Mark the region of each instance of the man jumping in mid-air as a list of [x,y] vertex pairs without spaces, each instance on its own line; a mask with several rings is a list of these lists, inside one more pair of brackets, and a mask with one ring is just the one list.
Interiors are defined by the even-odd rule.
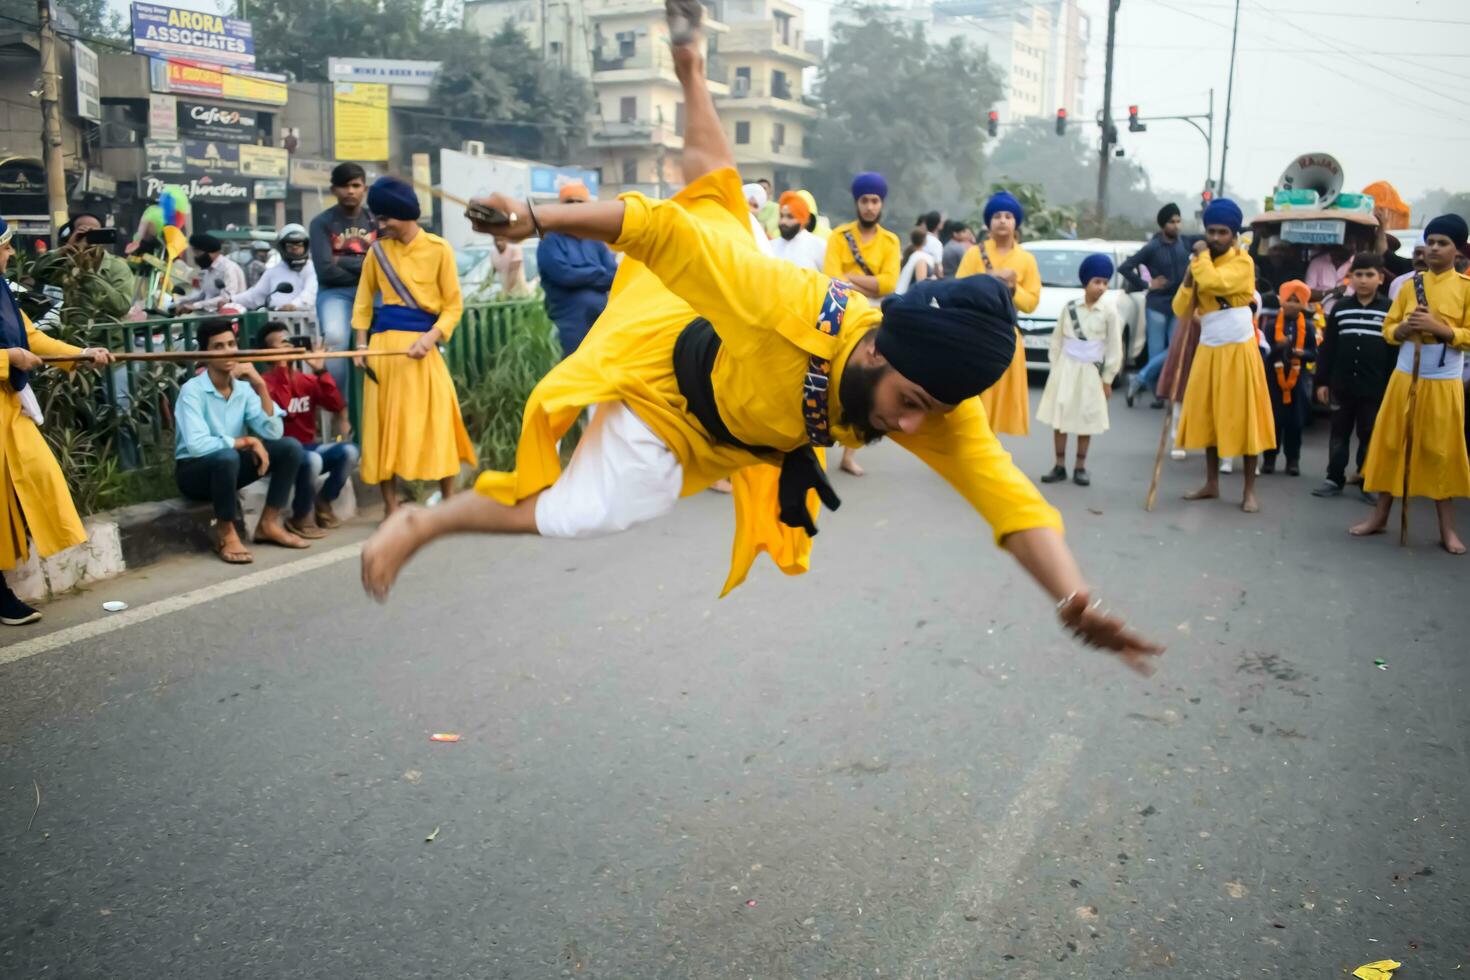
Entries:
[[[837,502],[812,447],[858,446],[887,436],[920,458],[971,503],[992,527],[996,539],[1055,600],[1060,621],[1086,643],[1110,650],[1143,674],[1161,648],[1133,633],[1096,603],[1063,538],[1060,516],[1016,467],[990,430],[978,397],[1010,365],[1016,344],[1008,289],[992,277],[924,283],[882,312],[843,282],[760,254],[749,233],[746,202],[706,81],[698,2],[669,0],[670,41],[687,108],[683,192],[664,202],[629,193],[617,201],[537,207],[499,195],[471,204],[481,218],[476,229],[517,240],[553,231],[606,242],[626,254],[605,309],[582,345],[541,380],[527,404],[514,472],[481,474],[474,489],[431,509],[400,509],[367,541],[361,562],[364,587],[382,601],[402,567],[419,548],[446,533],[529,533],[576,539],[620,531],[670,512],[676,501],[728,476],[735,486],[736,540],[726,593],[743,581],[757,553],[765,550],[788,575],[808,568],[816,495],[833,508]],[[563,472],[556,442],[589,404],[596,413]]]

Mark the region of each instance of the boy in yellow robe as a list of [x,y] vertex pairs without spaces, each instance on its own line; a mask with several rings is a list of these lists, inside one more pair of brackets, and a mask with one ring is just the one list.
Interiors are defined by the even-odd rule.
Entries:
[[[972,247],[963,257],[956,274],[957,279],[986,273],[1000,279],[1010,288],[1015,308],[1021,313],[1032,313],[1039,304],[1042,284],[1036,259],[1018,244],[1019,227],[1024,220],[1024,208],[1014,196],[1002,190],[991,197],[984,208],[984,217],[989,233],[988,240]],[[1029,434],[1029,389],[1024,346],[1017,326],[1017,346],[1010,368],[1000,381],[981,396],[991,427],[995,432],[1016,435]]]
[[1260,511],[1255,492],[1256,456],[1276,446],[1273,409],[1250,305],[1255,285],[1255,262],[1237,243],[1244,215],[1234,202],[1220,197],[1204,210],[1205,238],[1195,243],[1189,270],[1172,303],[1180,324],[1188,324],[1194,310],[1201,318],[1200,340],[1185,390],[1176,444],[1179,449],[1206,449],[1206,483],[1184,497],[1189,501],[1219,497],[1219,458],[1244,457],[1244,486],[1242,508],[1247,514]]
[[[450,497],[461,462],[474,465],[477,456],[464,426],[453,381],[437,346],[448,341],[464,310],[452,248],[445,240],[418,227],[420,211],[416,191],[403,181],[387,175],[375,181],[368,194],[368,205],[378,224],[378,237],[363,263],[353,311],[357,350],[407,351],[407,357],[357,358],[367,377],[363,387],[361,479],[381,486],[386,514],[391,515],[399,504],[398,479],[439,481],[441,496]],[[374,300],[381,293],[383,304],[375,309]]]
[[[828,239],[823,273],[829,277],[849,283],[869,299],[877,300],[894,292],[901,272],[901,244],[897,235],[881,226],[880,221],[888,190],[886,179],[876,172],[863,172],[854,177],[851,188],[856,214],[855,220],[832,229]],[[840,467],[856,477],[866,473],[856,461],[856,450],[844,447]]]
[[[1465,395],[1461,380],[1466,350],[1470,350],[1470,278],[1456,271],[1455,258],[1466,250],[1470,229],[1459,215],[1444,215],[1428,223],[1424,232],[1426,270],[1404,285],[1384,320],[1383,331],[1387,343],[1399,347],[1399,357],[1378,413],[1363,472],[1365,492],[1379,493],[1373,515],[1349,530],[1356,537],[1383,532],[1395,497],[1404,496],[1406,476],[1408,496],[1427,496],[1435,501],[1442,545],[1449,554],[1462,555],[1467,550],[1454,528],[1452,498],[1470,496],[1470,464],[1465,445]],[[1411,421],[1408,408],[1411,386],[1414,390],[1414,413]],[[1412,428],[1410,459],[1406,460],[1405,443]],[[1419,362],[1417,386],[1413,380],[1416,356]]]
[[[27,531],[42,558],[86,541],[86,534],[61,471],[37,425],[41,420],[39,404],[28,386],[30,373],[44,367],[42,356],[82,355],[98,366],[112,362],[112,355],[102,348],[77,348],[37,331],[18,306],[6,280],[0,286],[0,573],[14,569],[29,558]],[[0,576],[0,624],[14,626],[37,622],[43,614],[21,601]],[[11,242],[14,231],[0,218],[0,281],[15,252]],[[75,363],[59,365],[69,371]]]
[[[669,512],[677,501],[728,475],[735,482],[736,540],[726,592],[741,583],[758,551],[767,551],[789,575],[806,570],[814,528],[811,490],[836,505],[812,446],[855,446],[887,434],[939,473],[991,523],[996,539],[1056,601],[1059,618],[1085,642],[1116,652],[1132,668],[1146,673],[1157,648],[1099,609],[1064,542],[1058,515],[1014,465],[987,427],[976,396],[1009,364],[1013,340],[1006,294],[997,282],[945,283],[955,291],[898,303],[883,313],[842,282],[759,253],[750,235],[738,176],[706,83],[700,35],[674,22],[698,23],[700,5],[686,1],[670,16],[674,63],[685,94],[687,124],[683,164],[690,183],[674,200],[654,201],[635,193],[589,205],[536,207],[498,194],[473,205],[478,226],[517,241],[549,230],[605,241],[626,254],[606,309],[580,348],[543,378],[526,407],[515,472],[481,474],[475,489],[433,509],[403,509],[383,525],[363,549],[364,588],[382,600],[402,567],[419,548],[442,535],[469,532],[585,537],[613,532]],[[598,407],[567,469],[560,469],[555,442],[589,403]]]

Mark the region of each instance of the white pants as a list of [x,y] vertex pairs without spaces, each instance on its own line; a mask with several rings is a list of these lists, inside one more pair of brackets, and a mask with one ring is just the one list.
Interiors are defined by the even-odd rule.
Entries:
[[569,464],[555,483],[540,494],[535,507],[536,528],[543,537],[584,538],[616,533],[671,512],[680,496],[683,480],[682,467],[675,455],[624,402],[598,404]]

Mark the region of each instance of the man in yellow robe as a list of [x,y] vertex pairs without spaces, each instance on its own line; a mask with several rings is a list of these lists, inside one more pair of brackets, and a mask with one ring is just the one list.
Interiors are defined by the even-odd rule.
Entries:
[[[30,372],[44,368],[43,356],[83,355],[96,365],[110,364],[112,357],[105,349],[72,347],[37,330],[17,305],[6,280],[0,286],[0,573],[14,569],[29,558],[28,533],[43,558],[85,541],[86,534],[61,471],[37,425],[41,419],[40,407],[28,384]],[[0,576],[0,624],[14,626],[37,622],[43,614],[21,601]],[[0,281],[13,256],[12,229],[0,218]],[[73,363],[60,365],[65,371],[75,367]]]
[[[1035,258],[1018,244],[1019,228],[1024,220],[1024,208],[1014,196],[1002,190],[991,197],[983,210],[990,238],[966,251],[956,274],[957,279],[986,273],[999,279],[1010,289],[1015,308],[1020,313],[1032,313],[1039,304],[1042,283]],[[1016,435],[1029,434],[1029,389],[1024,346],[1017,326],[1017,344],[1012,362],[1005,376],[980,397],[994,432]]]
[[[378,224],[378,237],[364,261],[354,304],[353,319],[357,350],[407,351],[406,357],[358,358],[367,376],[363,389],[361,479],[381,486],[386,514],[391,515],[399,504],[398,479],[439,481],[441,496],[450,497],[461,462],[474,465],[477,456],[464,426],[453,381],[437,346],[448,341],[462,314],[463,305],[452,247],[443,239],[418,227],[419,207],[416,191],[402,180],[385,175],[368,190],[368,205]],[[379,293],[383,304],[374,307]]]
[[[1453,526],[1453,498],[1470,496],[1470,464],[1465,445],[1465,398],[1462,380],[1466,351],[1470,349],[1470,278],[1454,269],[1456,256],[1466,250],[1470,231],[1464,218],[1449,214],[1430,221],[1424,232],[1426,270],[1404,285],[1384,321],[1383,330],[1387,343],[1399,347],[1399,358],[1380,407],[1363,471],[1365,491],[1378,493],[1375,512],[1350,531],[1359,537],[1384,531],[1394,498],[1404,496],[1406,477],[1408,496],[1430,497],[1436,503],[1442,547],[1453,556],[1467,552]],[[1414,389],[1414,417],[1409,419],[1409,392]],[[1413,382],[1417,357],[1418,381]]]
[[1173,311],[1186,329],[1195,311],[1201,319],[1199,346],[1190,370],[1175,445],[1181,449],[1206,449],[1206,481],[1203,487],[1186,495],[1188,501],[1219,497],[1219,459],[1244,456],[1244,489],[1241,509],[1250,514],[1260,510],[1255,493],[1256,456],[1276,446],[1273,410],[1251,309],[1255,280],[1254,262],[1237,241],[1244,215],[1234,202],[1220,197],[1204,211],[1205,239],[1196,243],[1188,272],[1173,301]]
[[[855,220],[835,227],[828,237],[823,273],[830,278],[847,282],[870,300],[878,300],[894,292],[901,272],[901,244],[897,235],[880,225],[888,190],[886,179],[876,172],[863,172],[854,177],[851,187],[856,215]],[[856,477],[866,473],[856,461],[856,450],[850,447],[843,450],[840,467]]]
[[[1009,364],[1013,343],[1007,297],[998,283],[975,283],[914,303],[900,302],[884,315],[844,283],[760,254],[751,238],[739,180],[706,83],[698,31],[683,31],[671,16],[676,71],[685,91],[684,173],[691,183],[671,201],[652,201],[636,193],[589,205],[537,207],[499,195],[473,204],[479,224],[515,241],[551,230],[607,242],[626,254],[606,309],[581,347],[541,381],[526,407],[515,472],[481,474],[475,489],[433,509],[402,509],[363,548],[364,588],[382,600],[405,562],[422,546],[443,535],[473,531],[579,537],[610,533],[670,512],[676,501],[730,475],[735,485],[736,537],[726,592],[741,583],[758,552],[766,550],[789,575],[807,569],[813,524],[812,489],[831,507],[837,503],[811,448],[840,442],[847,447],[887,435],[926,462],[979,510],[1003,545],[1056,602],[1061,621],[1085,641],[1115,652],[1143,673],[1157,649],[1098,608],[1062,537],[1060,518],[1014,465],[988,429],[976,395]],[[560,467],[555,443],[589,403],[598,407],[565,472]],[[699,4],[679,3],[673,14],[698,22]]]

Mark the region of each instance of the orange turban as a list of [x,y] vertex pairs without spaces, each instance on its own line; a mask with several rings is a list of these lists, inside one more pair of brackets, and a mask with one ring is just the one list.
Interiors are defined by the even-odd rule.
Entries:
[[559,191],[559,200],[564,203],[571,202],[587,202],[590,198],[590,193],[587,187],[581,181],[564,184]]
[[1388,211],[1388,219],[1386,223],[1386,230],[1396,230],[1405,229],[1410,226],[1411,210],[1409,206],[1390,183],[1386,181],[1377,181],[1364,188],[1362,193],[1373,196],[1375,207]]
[[779,197],[779,205],[789,210],[799,223],[804,226],[810,218],[810,208],[799,192],[788,190]]
[[1311,291],[1305,282],[1298,280],[1290,280],[1280,285],[1277,290],[1278,297],[1283,302],[1295,296],[1302,305],[1306,305],[1310,302]]

